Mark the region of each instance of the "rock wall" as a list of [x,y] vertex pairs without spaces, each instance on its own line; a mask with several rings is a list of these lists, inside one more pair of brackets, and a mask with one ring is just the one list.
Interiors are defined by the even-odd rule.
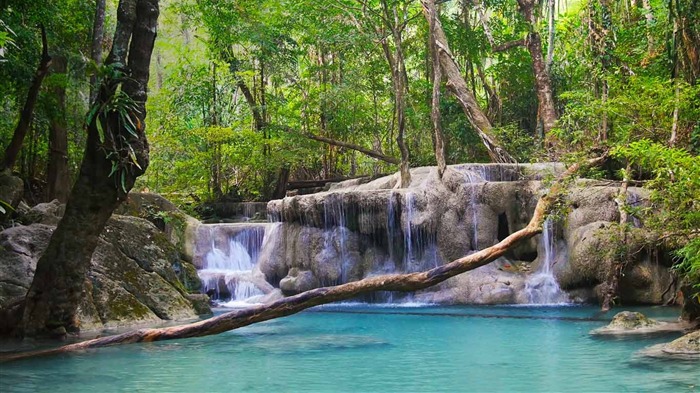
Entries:
[[[565,169],[559,164],[526,165],[467,164],[450,166],[440,181],[435,167],[412,168],[412,182],[407,189],[396,189],[397,174],[362,184],[356,180],[335,184],[327,192],[289,197],[268,203],[268,212],[273,221],[281,222],[269,236],[269,243],[262,251],[258,266],[270,283],[288,295],[323,285],[332,285],[382,273],[419,271],[443,264],[469,253],[489,246],[527,225],[539,197],[551,179]],[[620,188],[609,183],[583,180],[571,187],[562,219],[554,226],[555,259],[550,261],[552,270],[562,288],[569,291],[574,301],[595,301],[600,295],[600,286],[605,280],[615,237],[613,228],[620,218],[615,200]],[[499,303],[529,303],[524,289],[530,277],[545,262],[542,242],[540,235],[523,244],[492,264],[452,279],[436,287],[415,294],[412,300],[440,303],[494,304]],[[667,261],[651,258],[648,252],[638,252],[620,283],[621,302],[659,304],[669,299],[676,292],[668,289],[672,281]],[[647,194],[643,189],[629,187],[628,203],[641,203]],[[645,233],[641,228],[633,231],[641,244]],[[634,226],[644,225],[635,219]]]
[[[210,312],[207,298],[198,294],[201,285],[193,264],[182,259],[177,247],[170,242],[168,236],[152,223],[142,218],[114,215],[109,221],[99,241],[86,280],[85,298],[79,309],[79,317],[82,331],[160,323],[166,321],[191,319]],[[6,229],[0,235],[0,310],[4,311],[0,328],[0,332],[9,333],[18,322],[17,308],[30,286],[37,262],[48,242],[62,211],[62,206],[55,202],[37,205],[21,219],[25,224]]]

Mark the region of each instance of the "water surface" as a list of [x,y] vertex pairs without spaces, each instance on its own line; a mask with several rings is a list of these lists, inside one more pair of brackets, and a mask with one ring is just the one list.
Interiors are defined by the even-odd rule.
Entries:
[[[209,337],[107,348],[80,353],[0,364],[0,392],[13,392],[288,392],[526,392],[545,391],[568,392],[675,392],[700,391],[700,367],[698,362],[670,362],[639,357],[634,353],[647,346],[670,340],[676,336],[649,337],[630,339],[602,339],[589,336],[588,332],[607,323],[612,315],[600,315],[595,307],[385,307],[360,305],[322,306],[300,314]],[[678,310],[660,308],[639,309],[650,317],[671,319],[677,317]]]

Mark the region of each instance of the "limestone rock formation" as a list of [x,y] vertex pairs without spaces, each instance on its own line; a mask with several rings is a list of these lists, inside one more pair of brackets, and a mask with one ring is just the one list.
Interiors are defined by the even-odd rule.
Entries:
[[[411,183],[408,188],[398,189],[396,174],[369,181],[355,179],[331,185],[328,192],[288,197],[268,203],[268,214],[280,223],[260,255],[259,268],[272,285],[281,287],[284,282],[283,293],[296,293],[299,272],[303,272],[303,282],[330,285],[388,272],[409,272],[428,269],[489,246],[527,225],[539,197],[546,189],[546,180],[563,171],[561,164],[510,165],[506,164],[464,164],[449,166],[440,181],[435,166],[411,169]],[[440,303],[526,303],[530,301],[523,293],[529,278],[547,267],[574,299],[580,301],[594,301],[601,296],[600,286],[605,283],[615,249],[615,235],[620,217],[615,198],[619,192],[618,186],[592,180],[581,180],[571,186],[561,221],[553,226],[549,258],[540,235],[513,250],[493,267],[478,269],[416,295],[416,299]],[[662,304],[674,295],[672,276],[668,269],[670,261],[655,259],[649,251],[635,253],[620,282],[620,301],[624,303]],[[630,238],[636,244],[643,244],[645,239],[644,225],[632,216]],[[640,188],[628,187],[628,203],[637,205],[643,203],[648,193]]]
[[660,322],[649,318],[639,312],[623,311],[615,315],[610,323],[606,326],[602,328],[594,330],[592,334],[619,333],[627,333],[631,331],[639,332],[644,331],[648,331],[653,328],[659,326]]
[[[159,323],[163,321],[190,319],[209,311],[196,296],[191,298],[190,292],[197,292],[200,284],[193,266],[180,258],[178,251],[153,224],[141,218],[121,216],[113,216],[104,231],[92,259],[92,264],[87,276],[85,298],[79,309],[81,326],[83,331],[134,325]],[[36,264],[55,227],[39,223],[8,228],[0,234],[0,309],[11,311],[24,296],[30,285]],[[9,312],[2,330],[7,331],[11,326]],[[41,211],[51,210],[42,207]]]
[[127,201],[121,204],[114,214],[131,216],[143,218],[151,222],[164,232],[168,238],[177,248],[184,260],[192,262],[194,258],[194,247],[196,235],[200,222],[196,219],[179,210],[174,204],[160,195],[152,193],[144,193],[130,192]]
[[695,361],[700,360],[700,330],[695,330],[669,343],[653,345],[640,351],[641,355],[650,357],[674,360],[689,361]]
[[695,331],[687,334],[682,337],[675,340],[670,343],[666,344],[663,348],[663,352],[670,354],[676,354],[695,355],[700,357],[700,329]]

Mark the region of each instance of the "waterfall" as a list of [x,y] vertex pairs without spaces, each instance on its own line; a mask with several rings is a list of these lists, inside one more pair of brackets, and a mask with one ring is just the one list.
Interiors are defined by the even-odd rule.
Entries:
[[[338,255],[340,264],[340,272],[337,282],[323,283],[325,285],[334,285],[347,282],[348,276],[348,260],[347,241],[348,233],[346,211],[344,203],[344,194],[330,194],[323,200],[324,214],[324,248],[322,252],[329,256],[336,254]],[[334,240],[337,239],[337,248]]]
[[256,266],[269,224],[213,224],[201,226],[198,232],[195,255],[195,263],[200,269],[198,273],[205,292],[210,294],[214,300],[240,302],[269,292],[269,286],[261,277],[261,273],[257,270]]
[[553,221],[549,218],[545,221],[542,236],[543,246],[545,257],[538,270],[530,277],[526,283],[525,290],[530,304],[559,304],[568,302],[568,296],[560,288],[553,274],[552,266],[556,258],[556,254],[555,233]]
[[405,226],[403,233],[404,237],[404,260],[403,267],[408,270],[414,260],[414,254],[412,232],[412,222],[414,214],[414,203],[415,195],[408,191],[405,195],[406,200],[405,205],[406,209]]

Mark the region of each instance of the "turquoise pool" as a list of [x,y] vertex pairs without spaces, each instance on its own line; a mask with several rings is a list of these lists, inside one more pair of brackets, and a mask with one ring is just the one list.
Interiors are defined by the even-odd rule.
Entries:
[[[700,391],[700,363],[656,360],[637,356],[636,352],[646,346],[670,340],[673,336],[615,339],[592,338],[587,332],[606,323],[613,314],[600,315],[594,307],[390,307],[355,305],[320,307],[300,314],[211,337],[109,348],[62,356],[0,364],[0,391],[7,392],[425,392],[677,392]],[[663,308],[636,309],[654,318],[676,318],[678,310]]]

